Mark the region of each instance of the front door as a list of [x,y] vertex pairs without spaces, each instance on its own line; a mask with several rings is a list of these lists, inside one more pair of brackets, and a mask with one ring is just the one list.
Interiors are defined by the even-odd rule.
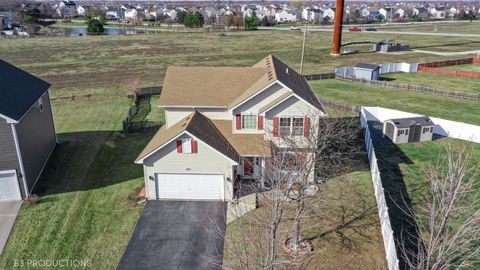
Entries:
[[409,136],[408,142],[416,142],[420,141],[421,132],[422,126],[420,125],[414,125],[410,127]]

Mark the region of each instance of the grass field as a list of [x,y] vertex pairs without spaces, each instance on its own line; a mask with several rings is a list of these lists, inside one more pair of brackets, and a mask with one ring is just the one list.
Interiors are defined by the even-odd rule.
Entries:
[[[312,214],[304,224],[302,234],[308,238],[330,230],[343,223],[355,219],[354,221],[343,228],[333,231],[313,242],[313,257],[303,258],[299,266],[288,268],[292,269],[350,269],[354,264],[356,269],[385,269],[385,256],[379,227],[378,214],[369,171],[365,167],[365,170],[351,173],[330,180],[323,185],[317,195],[325,199],[325,204],[319,216]],[[238,224],[234,223],[227,227],[227,239],[225,249],[225,261],[234,262],[232,257],[236,254],[231,247],[231,241],[235,242],[239,234]],[[279,230],[281,235],[286,234],[289,228],[289,223],[285,221]],[[248,215],[262,215],[265,210],[261,207]],[[317,198],[307,202],[307,204],[318,202]],[[251,253],[258,248],[251,246]]]
[[480,125],[480,105],[478,101],[471,101],[421,94],[413,92],[397,90],[388,88],[374,87],[368,85],[357,83],[352,83],[331,79],[310,82],[318,96],[337,100],[348,104],[366,106],[378,106],[415,113],[438,117],[456,121],[460,121],[476,125]]
[[[0,57],[52,83],[51,93],[55,124],[60,143],[56,149],[35,191],[42,197],[40,203],[22,208],[9,242],[0,260],[0,269],[10,269],[14,259],[92,259],[95,269],[110,269],[115,268],[124,250],[142,207],[128,198],[142,183],[142,166],[133,165],[133,161],[152,135],[126,136],[120,133],[126,112],[131,103],[126,97],[127,90],[125,85],[132,80],[140,78],[142,86],[157,85],[162,82],[165,69],[168,65],[189,66],[245,66],[253,64],[272,52],[294,68],[299,68],[300,51],[303,34],[293,31],[254,31],[249,33],[240,32],[221,35],[217,33],[161,33],[149,35],[125,36],[99,36],[68,38],[38,38],[22,40],[0,40]],[[313,82],[319,95],[352,104],[384,106],[479,124],[478,103],[450,100],[434,97],[341,83],[333,80]],[[403,54],[384,54],[362,53],[335,57],[329,56],[332,33],[316,32],[309,35],[306,52],[305,73],[331,72],[335,66],[350,66],[358,62],[399,62],[436,61],[448,58],[410,52]],[[394,35],[364,35],[360,37],[346,33],[343,40],[370,39],[377,40],[385,38],[421,47],[456,48],[465,50],[477,48],[480,39],[448,37],[443,38]],[[146,119],[163,118],[163,112],[154,110]],[[151,108],[158,99],[152,97]]]
[[391,73],[389,74],[382,74],[381,79],[385,79],[393,82],[426,86],[466,92],[480,93],[480,80],[476,79],[464,78],[452,76],[446,76],[438,74],[426,73]]
[[476,72],[480,72],[480,65],[468,64],[464,65],[456,65],[448,66],[444,67],[445,69],[456,70],[473,71]]
[[403,25],[395,25],[378,27],[377,29],[380,30],[405,31],[403,32],[430,32],[434,33],[435,27],[436,29],[436,33],[455,33],[476,34],[480,34],[479,28],[480,24],[478,21],[468,22],[467,20],[462,22],[444,22],[436,23],[436,27],[434,23],[430,23]]

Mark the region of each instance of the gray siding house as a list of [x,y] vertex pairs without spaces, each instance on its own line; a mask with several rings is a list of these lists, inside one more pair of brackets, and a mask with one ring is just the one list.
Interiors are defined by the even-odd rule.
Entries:
[[0,59],[0,115],[0,201],[17,200],[28,197],[41,174],[57,142],[48,90],[50,84]]
[[369,80],[379,80],[380,66],[373,64],[360,63],[354,66],[354,74],[355,78]]

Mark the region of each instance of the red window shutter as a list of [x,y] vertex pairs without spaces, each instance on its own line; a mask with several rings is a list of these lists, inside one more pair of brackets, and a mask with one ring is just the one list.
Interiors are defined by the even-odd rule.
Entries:
[[278,137],[279,131],[279,119],[278,117],[274,117],[273,120],[273,135],[274,137]]
[[182,146],[182,140],[178,140],[176,141],[177,147],[177,153],[183,153]]
[[198,144],[196,140],[192,140],[191,143],[192,153],[198,153]]
[[236,114],[235,118],[236,120],[236,130],[241,130],[241,114]]
[[309,136],[310,132],[310,118],[306,116],[305,115],[304,122],[304,136],[307,137]]
[[260,115],[258,117],[258,130],[263,130],[263,127],[264,117]]

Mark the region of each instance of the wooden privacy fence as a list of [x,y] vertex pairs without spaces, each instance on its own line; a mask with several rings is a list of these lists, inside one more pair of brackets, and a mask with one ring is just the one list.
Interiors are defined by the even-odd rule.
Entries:
[[435,62],[419,64],[417,71],[420,72],[439,74],[443,75],[469,78],[480,79],[480,72],[460,70],[455,70],[443,69],[442,67],[458,65],[475,64],[480,64],[480,58],[464,58],[466,59],[448,60]]
[[139,121],[130,121],[126,119],[123,122],[123,129],[124,133],[132,134],[137,133],[155,133],[163,126],[163,122],[154,122],[145,120]]
[[332,73],[328,73],[314,74],[304,75],[305,79],[308,80],[316,80],[331,79],[335,78],[335,74],[333,71]]
[[449,60],[433,62],[419,64],[419,68],[420,66],[429,67],[442,67],[456,65],[475,64],[480,64],[480,58],[467,58],[463,59]]
[[464,92],[438,88],[409,84],[404,84],[386,81],[372,80],[361,79],[349,76],[340,76],[337,74],[336,78],[344,81],[355,82],[388,88],[407,91],[411,91],[426,94],[454,98],[470,100],[480,101],[480,94]]
[[480,79],[480,72],[471,71],[459,70],[454,70],[439,68],[433,67],[419,66],[417,71],[420,72],[430,73],[439,74],[450,76],[461,77],[477,79]]

